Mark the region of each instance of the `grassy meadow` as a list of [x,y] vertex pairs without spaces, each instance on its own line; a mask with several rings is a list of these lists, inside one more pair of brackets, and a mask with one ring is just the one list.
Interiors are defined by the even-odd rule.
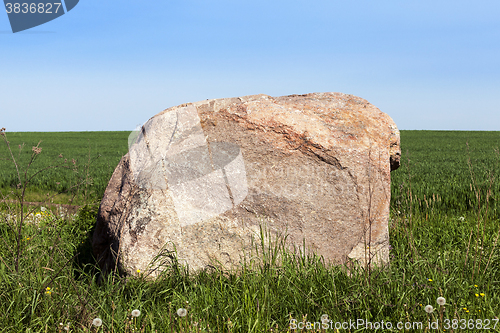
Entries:
[[[486,329],[491,332],[500,332],[500,132],[424,131],[401,131],[402,152],[401,167],[391,174],[390,266],[367,270],[345,266],[327,267],[319,257],[286,252],[279,241],[267,247],[256,244],[255,249],[262,259],[246,262],[238,272],[213,270],[191,275],[182,267],[173,264],[154,283],[142,277],[121,277],[109,275],[102,280],[91,254],[91,237],[98,205],[112,172],[127,149],[128,132],[34,133],[5,133],[12,151],[12,157],[2,136],[0,140],[0,271],[0,332],[331,332],[361,332],[384,331],[430,332],[434,331],[459,332]],[[59,206],[49,203],[78,205],[79,209],[75,215],[63,215]],[[20,200],[31,202],[47,201],[39,205],[19,205]],[[18,161],[19,175],[11,157]]]
[[[128,150],[128,136],[130,132],[122,132],[29,132],[7,133],[12,152],[19,165],[19,170],[25,170],[29,163],[33,152],[32,147],[39,145],[42,149],[41,155],[37,157],[30,174],[56,165],[61,167],[48,169],[33,178],[28,189],[26,201],[43,201],[49,192],[49,197],[59,193],[65,193],[50,199],[55,203],[64,203],[85,204],[86,199],[99,200],[102,196],[113,171],[121,158]],[[16,171],[6,144],[0,144],[0,191],[5,194],[7,189],[17,186],[19,182]]]

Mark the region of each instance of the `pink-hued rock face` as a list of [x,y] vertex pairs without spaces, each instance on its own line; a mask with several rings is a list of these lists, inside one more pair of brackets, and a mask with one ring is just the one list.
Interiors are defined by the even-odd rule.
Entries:
[[109,183],[100,207],[93,243],[94,253],[105,270],[112,269],[117,261],[121,272],[135,274],[138,270],[158,275],[160,265],[175,249],[177,260],[194,271],[219,264],[227,268],[237,268],[242,258],[250,253],[253,241],[260,239],[260,228],[264,227],[272,236],[285,235],[289,248],[302,248],[305,241],[306,251],[313,251],[335,265],[354,259],[364,265],[370,263],[384,264],[388,261],[388,227],[390,196],[390,171],[399,167],[400,153],[399,131],[390,117],[363,99],[340,93],[314,93],[279,97],[260,95],[202,101],[169,108],[150,119],[134,137],[129,153],[122,158]]

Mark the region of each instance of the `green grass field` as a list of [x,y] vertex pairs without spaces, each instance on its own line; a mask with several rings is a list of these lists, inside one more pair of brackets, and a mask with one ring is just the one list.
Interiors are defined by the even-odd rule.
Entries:
[[[500,200],[500,183],[499,179],[500,171],[500,132],[458,131],[401,131],[401,145],[402,155],[400,168],[391,174],[392,180],[391,188],[392,192],[391,207],[396,209],[402,202],[401,196],[407,195],[411,185],[415,207],[426,207],[433,200],[433,208],[448,214],[457,214],[476,209],[478,202],[473,187],[474,183],[471,176],[471,170],[475,178],[475,185],[484,192],[490,186],[490,176],[497,180],[491,185],[491,195],[489,202],[491,206],[491,213],[498,216]],[[439,196],[439,200],[436,202],[435,196]]]
[[[121,157],[128,152],[128,136],[131,132],[58,132],[54,133],[24,132],[21,133],[7,133],[14,157],[19,160],[19,170],[25,170],[30,160],[32,153],[32,147],[39,145],[42,149],[42,153],[33,164],[28,175],[32,175],[37,171],[55,165],[64,165],[68,168],[61,167],[47,170],[34,178],[28,190],[28,201],[39,201],[46,193],[53,194],[62,192],[69,195],[58,196],[55,201],[61,203],[73,203],[69,201],[77,191],[74,185],[80,183],[92,185],[87,187],[88,197],[97,200],[102,197],[108,182]],[[3,142],[0,146],[0,188],[5,193],[8,188],[13,188],[19,183],[14,165],[6,146]],[[85,190],[80,185],[78,193],[82,194]],[[81,196],[74,203],[82,204]]]
[[[345,267],[325,267],[320,258],[299,256],[283,251],[279,244],[266,248],[256,245],[255,250],[265,254],[261,262],[251,261],[238,272],[207,271],[191,276],[181,267],[173,265],[155,283],[139,278],[122,278],[110,276],[99,284],[97,280],[98,272],[91,255],[90,240],[98,203],[116,165],[127,149],[128,132],[43,133],[6,133],[15,157],[20,159],[20,168],[24,171],[32,156],[32,148],[41,140],[42,150],[30,167],[28,175],[59,162],[69,168],[50,169],[36,177],[27,188],[26,201],[38,201],[61,191],[69,192],[56,196],[54,202],[78,204],[84,206],[73,218],[60,218],[55,208],[43,210],[33,205],[23,209],[22,225],[20,208],[11,202],[3,203],[0,212],[0,332],[293,332],[356,332],[397,331],[398,321],[410,332],[429,332],[433,331],[462,332],[489,328],[489,332],[500,332],[500,246],[498,239],[500,228],[500,132],[401,131],[402,166],[392,174],[392,188],[390,234],[391,244],[391,266],[381,269],[348,271]],[[4,143],[0,141],[0,190],[7,199],[16,199],[16,171]],[[321,315],[328,315],[328,329],[321,327]],[[438,296],[447,299],[444,306],[436,304]],[[96,317],[102,319],[102,327],[91,324]],[[428,314],[424,309],[426,305],[433,305],[434,311]],[[178,309],[187,309],[187,316],[178,316]],[[134,309],[141,310],[139,317],[131,317]],[[18,156],[18,144],[26,145]]]

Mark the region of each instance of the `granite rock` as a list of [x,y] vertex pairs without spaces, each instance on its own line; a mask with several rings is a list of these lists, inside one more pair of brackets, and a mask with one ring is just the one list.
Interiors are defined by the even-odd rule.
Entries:
[[278,97],[259,95],[209,100],[172,107],[156,115],[131,136],[129,153],[123,157],[113,174],[102,200],[93,239],[93,249],[100,266],[109,271],[117,267],[121,273],[134,274],[139,270],[155,276],[174,258],[194,271],[208,267],[237,268],[244,256],[248,256],[255,241],[260,242],[262,227],[272,238],[287,236],[286,245],[291,249],[314,252],[333,264],[356,261],[363,265],[388,263],[388,228],[390,193],[390,172],[400,166],[400,133],[391,118],[364,99],[341,93],[313,93]]

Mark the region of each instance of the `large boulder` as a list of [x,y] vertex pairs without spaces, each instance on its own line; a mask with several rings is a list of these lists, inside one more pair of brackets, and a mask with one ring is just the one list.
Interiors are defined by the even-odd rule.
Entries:
[[333,264],[356,261],[363,265],[388,263],[388,229],[390,194],[390,172],[399,166],[400,150],[399,131],[391,118],[362,98],[341,93],[313,93],[278,97],[259,95],[209,100],[172,107],[154,116],[137,132],[131,136],[129,153],[123,157],[113,174],[102,200],[93,239],[94,254],[103,270],[118,269],[121,273],[134,274],[139,270],[157,275],[168,260],[177,260],[193,271],[212,266],[236,268],[251,251],[252,242],[260,242],[261,227],[270,238],[286,236],[286,245],[291,249],[314,252]]

